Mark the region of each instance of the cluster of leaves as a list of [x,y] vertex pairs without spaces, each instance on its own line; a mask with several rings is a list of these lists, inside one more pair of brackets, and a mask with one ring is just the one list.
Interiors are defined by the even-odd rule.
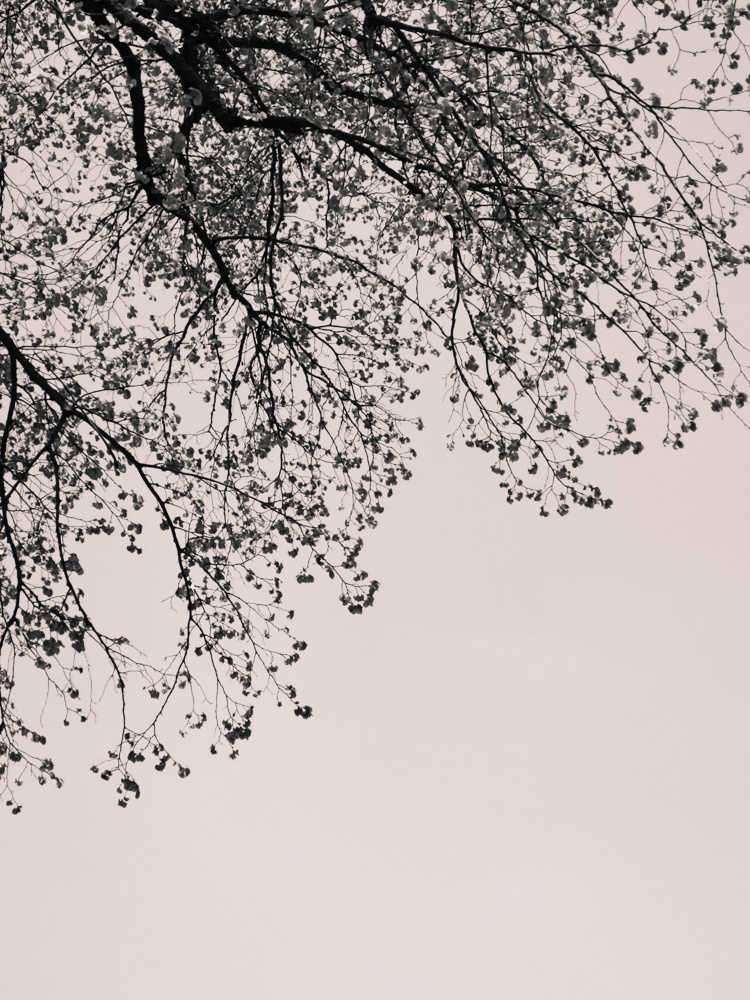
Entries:
[[[508,500],[532,499],[543,513],[611,502],[577,475],[585,449],[637,454],[636,418],[661,402],[668,442],[680,448],[703,400],[713,409],[742,407],[748,396],[742,358],[723,317],[718,282],[750,259],[730,238],[748,192],[722,159],[742,146],[723,130],[721,115],[743,109],[748,63],[741,33],[750,12],[727,0],[704,0],[676,11],[664,2],[455,0],[280,0],[271,3],[170,0],[7,0],[0,44],[0,384],[2,388],[0,468],[0,770],[11,806],[23,772],[59,782],[51,762],[34,753],[44,738],[21,719],[12,690],[27,670],[40,670],[69,718],[91,714],[77,678],[93,670],[111,678],[122,707],[122,732],[100,776],[118,779],[121,805],[140,793],[131,768],[153,754],[161,771],[173,760],[159,733],[176,690],[193,696],[184,731],[210,723],[232,756],[250,732],[254,696],[270,687],[306,718],[311,711],[276,671],[295,662],[304,644],[290,636],[281,599],[288,557],[301,584],[321,573],[341,582],[341,601],[354,614],[372,603],[377,584],[357,565],[363,537],[410,466],[416,379],[432,356],[445,358],[458,435],[490,456]],[[154,518],[171,540],[183,623],[179,647],[166,667],[142,662],[124,638],[106,634],[92,618],[79,582],[89,535],[118,535],[137,554],[148,518]],[[713,133],[700,143],[682,138],[680,121],[697,113]],[[658,96],[631,74],[636,60],[670,90]],[[146,724],[134,724],[139,694],[154,706]],[[702,67],[696,80],[683,71],[690,58]]]

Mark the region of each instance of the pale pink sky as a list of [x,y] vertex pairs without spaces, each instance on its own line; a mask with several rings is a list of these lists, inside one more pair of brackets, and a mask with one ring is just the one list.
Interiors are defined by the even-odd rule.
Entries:
[[[5,861],[0,908],[0,996],[20,1000],[736,1000],[750,997],[750,531],[750,433],[712,413],[680,454],[659,447],[659,411],[654,412],[647,451],[584,466],[616,500],[613,509],[539,519],[536,505],[507,506],[484,454],[443,448],[448,412],[431,392],[413,480],[398,490],[377,531],[367,539],[364,562],[382,584],[375,607],[360,617],[349,616],[326,586],[297,588],[295,622],[310,648],[292,678],[315,714],[305,723],[268,701],[259,707],[254,736],[236,762],[186,750],[190,779],[155,774],[127,811],[88,769],[108,743],[106,725],[68,730],[54,749],[67,783],[62,792],[28,789],[21,816],[0,815],[0,846]],[[168,625],[169,566],[130,559],[101,576],[102,611],[127,604],[130,618],[157,649]],[[749,300],[736,285],[730,312],[742,336]]]
[[[750,986],[750,666],[747,653],[750,435],[713,414],[682,454],[655,448],[593,466],[617,501],[613,510],[539,519],[533,506],[507,507],[483,455],[443,451],[441,416],[432,403],[415,479],[400,491],[368,544],[369,566],[384,583],[375,608],[360,618],[350,617],[324,589],[299,588],[299,629],[311,646],[294,679],[316,713],[305,723],[268,703],[239,761],[187,754],[194,771],[189,780],[154,775],[139,802],[122,811],[108,788],[85,769],[93,757],[90,726],[69,733],[59,755],[68,779],[63,792],[29,790],[21,817],[1,816],[0,836],[5,864],[0,921],[3,995],[16,1000],[205,1000],[454,1000],[746,1000]],[[140,579],[131,613],[156,630],[164,612],[150,607]],[[107,598],[116,604],[129,582],[114,575]]]

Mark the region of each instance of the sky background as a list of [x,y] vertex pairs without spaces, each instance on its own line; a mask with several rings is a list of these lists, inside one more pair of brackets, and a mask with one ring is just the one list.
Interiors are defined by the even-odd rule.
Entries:
[[[425,396],[414,479],[399,489],[365,548],[363,563],[382,584],[375,606],[360,617],[348,614],[326,584],[289,589],[308,651],[289,677],[315,712],[308,722],[262,698],[252,739],[235,762],[185,746],[191,777],[150,774],[140,800],[120,810],[113,790],[89,772],[111,740],[110,717],[62,732],[52,749],[66,783],[62,791],[27,787],[21,816],[0,813],[0,848],[4,862],[0,901],[0,991],[13,1000],[491,1000],[747,1000],[750,989],[750,660],[748,655],[750,434],[726,415],[707,414],[682,453],[661,449],[658,409],[646,423],[646,451],[584,465],[616,503],[610,511],[573,510],[566,518],[540,518],[535,504],[507,505],[485,454],[444,448],[448,409],[435,382]],[[135,631],[146,650],[166,650],[174,623],[165,604],[173,573],[159,553],[119,560],[94,545],[84,584],[120,632]],[[735,282],[726,313],[743,336],[750,296]]]
[[[254,736],[236,762],[185,748],[192,776],[152,775],[139,801],[122,811],[110,789],[88,771],[109,737],[106,712],[98,725],[67,729],[55,751],[67,783],[62,791],[28,788],[21,816],[0,815],[4,867],[0,929],[3,995],[19,1000],[200,1000],[210,997],[280,1000],[707,1000],[746,1000],[750,983],[750,671],[747,656],[750,433],[712,413],[681,454],[650,443],[645,452],[588,464],[615,500],[614,508],[540,519],[534,504],[508,506],[484,455],[443,448],[446,413],[432,391],[415,476],[397,495],[366,547],[367,565],[383,584],[375,607],[360,617],[349,616],[326,587],[298,588],[298,630],[311,646],[293,677],[315,716],[303,722],[269,700],[259,707]],[[102,565],[98,582],[102,603],[122,612],[157,645],[164,635],[169,571],[147,557]]]

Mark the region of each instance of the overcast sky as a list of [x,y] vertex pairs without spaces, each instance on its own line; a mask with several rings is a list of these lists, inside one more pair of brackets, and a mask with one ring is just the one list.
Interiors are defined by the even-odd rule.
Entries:
[[[750,992],[750,728],[749,583],[750,434],[726,416],[709,414],[679,454],[659,447],[659,410],[647,421],[646,451],[585,465],[615,502],[613,509],[539,518],[536,504],[508,507],[485,454],[443,447],[448,414],[434,389],[425,396],[427,428],[419,437],[414,480],[399,488],[377,531],[368,537],[362,563],[382,582],[375,608],[350,616],[326,585],[292,588],[288,596],[309,649],[290,677],[315,714],[305,722],[268,700],[259,705],[254,736],[235,762],[186,747],[190,778],[152,774],[139,801],[121,810],[112,789],[88,771],[112,738],[106,710],[98,723],[61,731],[52,750],[67,784],[62,791],[27,788],[20,817],[1,814],[0,991],[11,1000],[706,1000],[746,1000]],[[149,554],[87,568],[86,589],[124,633],[132,630],[154,651],[166,649],[174,622],[163,602],[174,576],[168,564]],[[727,313],[743,336],[750,299],[737,283]]]

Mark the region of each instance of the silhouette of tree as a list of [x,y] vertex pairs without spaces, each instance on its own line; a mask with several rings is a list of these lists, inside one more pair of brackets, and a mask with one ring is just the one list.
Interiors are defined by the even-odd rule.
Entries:
[[[161,0],[6,0],[2,39],[0,362],[2,429],[0,437],[0,747],[7,802],[17,811],[14,783],[26,774],[59,784],[42,735],[21,719],[13,688],[38,669],[69,719],[92,711],[80,675],[110,676],[122,707],[122,737],[98,772],[118,786],[121,805],[140,793],[132,767],[153,754],[158,771],[173,764],[164,709],[181,689],[191,706],[184,729],[210,726],[232,757],[250,733],[254,697],[269,686],[304,718],[311,712],[277,670],[296,661],[304,645],[289,634],[281,584],[325,574],[340,581],[342,603],[354,614],[371,604],[378,585],[357,565],[363,536],[410,467],[418,377],[433,356],[445,359],[457,434],[488,455],[509,502],[529,498],[546,512],[611,504],[598,487],[578,478],[585,451],[637,453],[636,419],[658,405],[673,447],[697,426],[698,405],[734,412],[748,400],[743,348],[729,335],[718,283],[750,258],[730,237],[749,192],[729,164],[743,150],[730,111],[746,111],[744,27],[749,9],[721,0],[672,7],[664,2],[465,0],[280,0],[268,3]],[[154,518],[171,540],[183,627],[174,659],[165,667],[144,663],[123,637],[107,635],[91,616],[80,583],[87,537],[104,534],[140,555],[143,528]]]

